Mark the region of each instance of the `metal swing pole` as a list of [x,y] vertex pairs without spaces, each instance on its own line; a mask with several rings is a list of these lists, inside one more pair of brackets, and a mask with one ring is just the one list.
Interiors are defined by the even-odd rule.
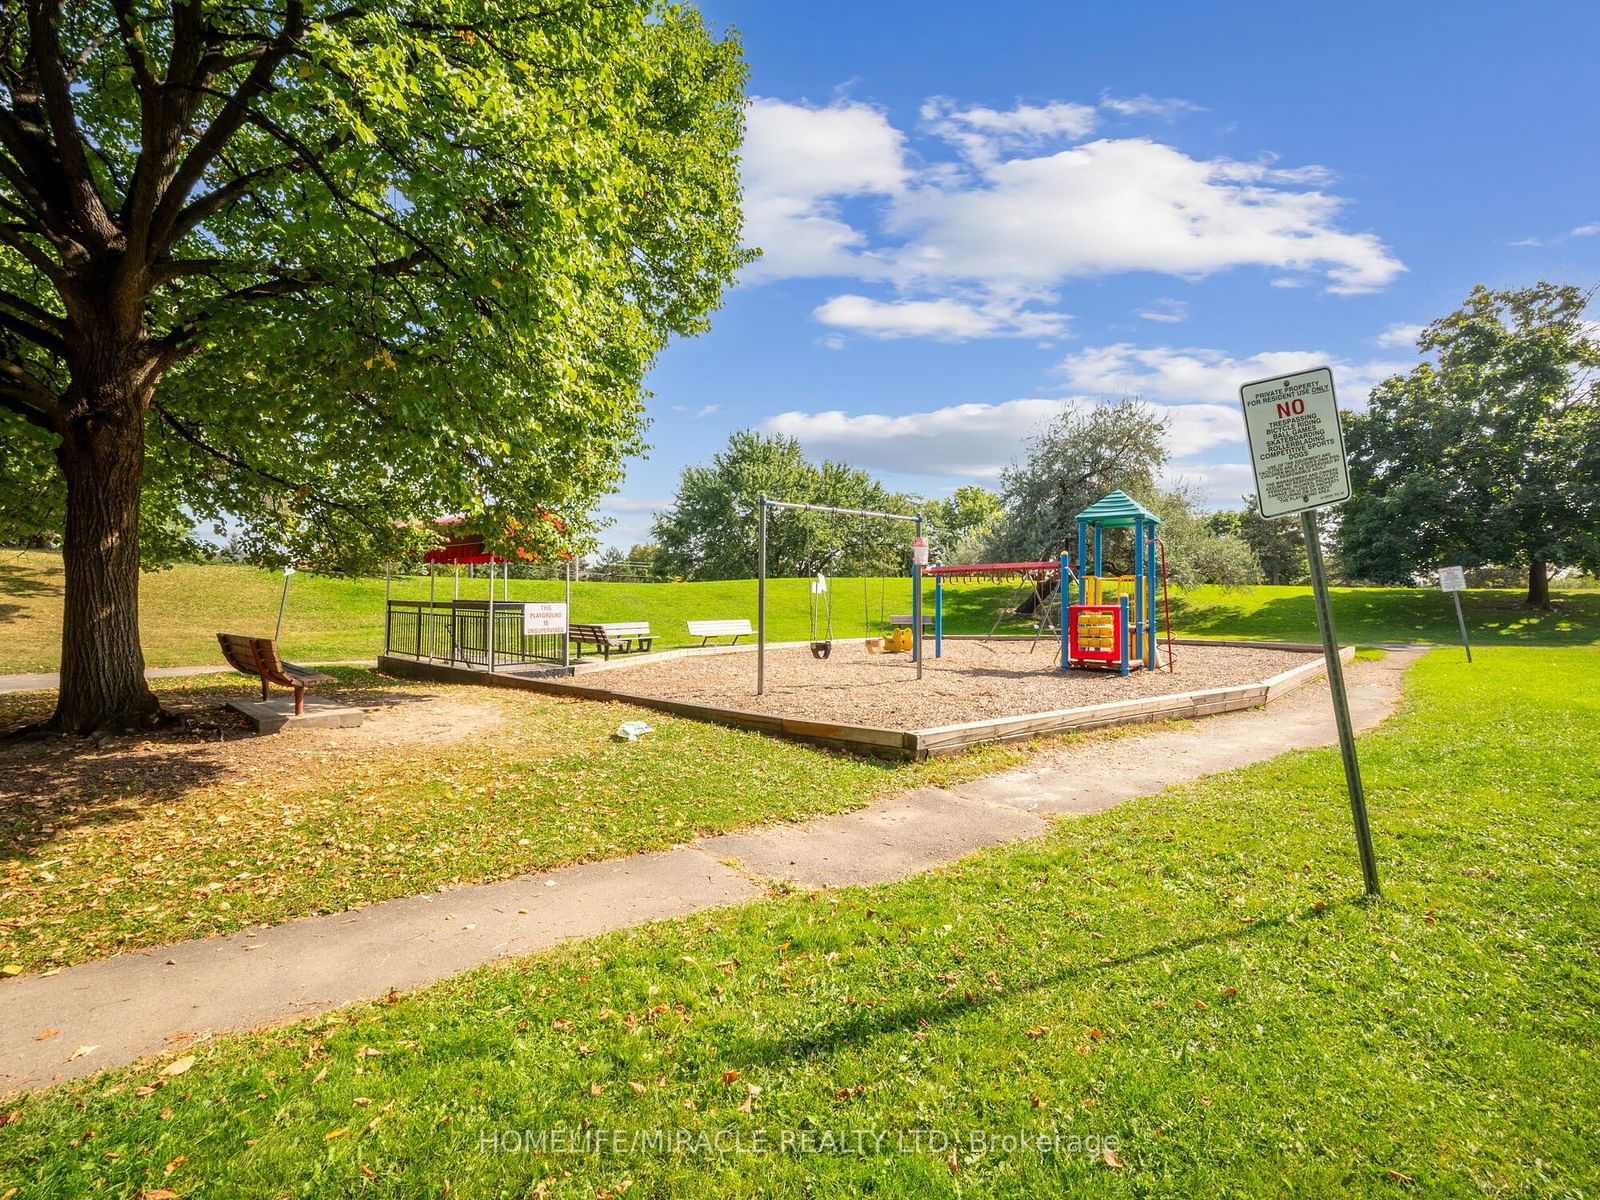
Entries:
[[[916,678],[923,679],[924,667],[922,647],[922,576],[923,566],[918,560],[917,551],[913,548],[912,578],[913,596],[912,595],[913,655],[916,666]],[[920,539],[922,535],[923,521],[919,514],[915,520],[915,537]]]
[[758,501],[758,610],[757,633],[758,650],[757,661],[757,696],[764,695],[764,681],[766,630],[767,527],[768,499],[762,494]]

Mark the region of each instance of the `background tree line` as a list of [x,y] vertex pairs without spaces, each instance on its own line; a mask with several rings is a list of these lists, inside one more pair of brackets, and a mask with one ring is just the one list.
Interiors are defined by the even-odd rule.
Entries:
[[[1419,365],[1374,387],[1366,410],[1344,412],[1353,491],[1351,501],[1332,509],[1328,550],[1335,578],[1354,584],[1405,585],[1429,581],[1441,565],[1466,565],[1487,583],[1521,572],[1529,605],[1549,605],[1549,577],[1558,570],[1600,573],[1600,341],[1587,312],[1593,291],[1541,282],[1521,290],[1474,289],[1461,309],[1433,322],[1418,337]],[[705,579],[749,577],[755,570],[757,496],[924,515],[935,562],[1038,560],[1075,552],[1075,515],[1113,489],[1125,491],[1160,516],[1169,578],[1176,586],[1306,583],[1306,556],[1298,521],[1263,519],[1248,496],[1238,509],[1208,512],[1193,488],[1161,484],[1169,460],[1167,424],[1159,409],[1129,397],[1117,403],[1068,405],[1026,441],[1020,459],[1002,473],[997,491],[968,485],[937,501],[888,491],[867,472],[837,462],[811,463],[795,439],[737,432],[709,464],[685,469],[673,505],[654,522],[658,570],[666,577]],[[908,570],[910,529],[881,522],[807,514],[781,514],[772,520],[768,570],[783,575],[900,573]],[[1124,538],[1111,537],[1107,572],[1129,570]]]

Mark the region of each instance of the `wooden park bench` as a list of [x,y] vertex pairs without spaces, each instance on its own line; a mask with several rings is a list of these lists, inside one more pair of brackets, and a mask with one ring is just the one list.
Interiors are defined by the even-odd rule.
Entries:
[[233,634],[218,633],[218,641],[226,661],[243,674],[260,677],[263,702],[269,698],[269,682],[293,689],[295,715],[304,714],[304,696],[306,685],[335,682],[334,677],[306,668],[284,662],[279,656],[273,639]]
[[736,645],[740,637],[754,635],[749,619],[719,619],[717,620],[691,620],[687,622],[688,631],[691,636],[698,636],[702,638],[702,647],[706,646],[712,637],[729,636],[734,640],[729,645]]
[[[891,627],[898,626],[911,626],[913,622],[912,616],[908,614],[898,614],[889,616],[889,623]],[[921,622],[924,627],[931,627],[934,622],[933,615],[926,612],[922,614]]]
[[613,651],[623,655],[634,651],[649,652],[653,643],[653,636],[647,622],[625,622],[621,623],[598,623],[584,624],[574,623],[569,626],[569,636],[578,648],[578,656],[581,660],[584,644],[591,644],[601,651],[607,661]]

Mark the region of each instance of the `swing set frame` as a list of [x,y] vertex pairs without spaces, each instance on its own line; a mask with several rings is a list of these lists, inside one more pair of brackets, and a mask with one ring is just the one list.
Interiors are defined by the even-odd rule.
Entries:
[[[784,501],[771,498],[763,494],[758,500],[758,581],[757,672],[756,695],[765,695],[767,536],[769,512],[785,510],[816,512],[837,515],[879,519],[913,524],[917,539],[923,535],[923,520],[921,516]],[[922,635],[921,630],[923,565],[914,552],[912,575],[913,660],[916,666],[916,678],[923,678]]]

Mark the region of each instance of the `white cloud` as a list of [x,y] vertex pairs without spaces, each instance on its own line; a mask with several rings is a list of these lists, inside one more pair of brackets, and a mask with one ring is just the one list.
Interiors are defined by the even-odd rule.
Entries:
[[1214,446],[1244,440],[1242,410],[1235,405],[1212,403],[1188,403],[1163,406],[1161,414],[1168,418],[1167,444],[1170,451],[1175,457],[1197,454]]
[[[904,136],[877,107],[842,99],[819,107],[767,98],[751,104],[743,170],[747,238],[765,257],[746,272],[748,279],[835,275],[892,284],[901,302],[921,303],[950,298],[979,309],[985,299],[1050,292],[1069,279],[1147,270],[1191,279],[1250,265],[1277,271],[1274,286],[1300,286],[1320,278],[1333,293],[1358,293],[1382,288],[1405,268],[1376,235],[1342,229],[1343,200],[1330,191],[1331,175],[1324,167],[1199,158],[1147,138],[1109,138],[1053,150],[1046,143],[1080,138],[1093,131],[1093,107],[1060,101],[1001,110],[933,98],[922,108],[922,132],[956,144],[963,161],[916,162]],[[1128,116],[1177,112],[1189,102],[1105,96],[1103,107]],[[998,322],[995,333],[962,336],[1011,335],[1014,323]],[[935,336],[951,336],[948,322],[931,321]]]
[[615,514],[648,514],[670,507],[671,499],[640,498],[615,495],[604,498],[597,506],[600,512]]
[[1188,318],[1188,306],[1186,301],[1169,298],[1161,298],[1152,302],[1137,312],[1138,316],[1145,320],[1162,323],[1180,323]]
[[1161,477],[1162,485],[1170,488],[1185,487],[1197,492],[1201,503],[1219,507],[1236,508],[1240,506],[1242,497],[1253,494],[1255,487],[1252,469],[1248,463],[1205,463],[1177,461],[1168,464]]
[[694,408],[684,405],[672,405],[672,412],[689,415],[691,419],[698,420],[718,413],[721,409],[720,405],[714,403],[704,405],[698,408]]
[[845,460],[859,467],[918,475],[952,475],[967,478],[992,479],[1019,455],[1023,441],[1058,413],[1066,402],[1060,399],[1028,398],[995,404],[979,403],[955,405],[930,411],[894,416],[882,414],[848,414],[842,411],[781,413],[766,422],[767,430],[796,437],[815,456]]
[[822,324],[881,339],[925,336],[948,341],[959,341],[977,337],[1055,337],[1063,332],[1069,318],[1062,314],[1023,309],[1012,301],[995,300],[973,303],[950,298],[882,301],[859,295],[847,294],[832,297],[814,310],[814,315]]
[[1395,323],[1389,326],[1376,337],[1375,342],[1379,347],[1415,347],[1418,338],[1424,331],[1425,327],[1419,324]]
[[951,144],[976,165],[986,166],[996,161],[1002,152],[1034,148],[1054,139],[1078,139],[1092,132],[1098,118],[1093,106],[1058,101],[1039,106],[1022,104],[1006,111],[979,106],[961,109],[944,97],[933,97],[924,103],[920,114],[929,131]]
[[1010,159],[986,169],[980,184],[910,188],[893,201],[891,228],[907,238],[893,256],[897,277],[921,280],[975,280],[1050,287],[1066,279],[1141,270],[1194,278],[1245,265],[1323,273],[1333,293],[1358,293],[1382,287],[1404,268],[1374,235],[1346,233],[1335,225],[1343,201],[1320,190],[1301,190],[1303,174],[1262,164],[1195,159],[1174,148],[1144,139],[1100,140],[1042,157]]
[[1237,359],[1220,350],[1199,348],[1139,347],[1125,342],[1106,346],[1085,348],[1066,357],[1060,370],[1071,390],[1101,395],[1136,394],[1149,401],[1164,404],[1203,402],[1230,405],[1237,403],[1239,385],[1253,380],[1323,365],[1332,367],[1341,404],[1364,403],[1372,386],[1387,375],[1407,371],[1411,364],[1383,361],[1353,363],[1319,351],[1269,351]]
[[1582,237],[1600,235],[1600,223],[1588,223],[1575,227],[1570,231],[1569,236],[1576,237]]
[[[796,437],[813,456],[844,460],[858,467],[918,476],[946,475],[993,481],[1005,467],[1022,457],[1026,440],[1068,406],[1095,403],[1084,397],[1018,399],[1000,403],[972,403],[901,415],[790,411],[775,416],[764,424],[768,431]],[[1228,404],[1199,403],[1166,405],[1161,414],[1169,419],[1168,446],[1180,458],[1244,438],[1241,410]]]
[[1544,241],[1540,238],[1536,237],[1525,237],[1507,243],[1511,246],[1516,247],[1539,247],[1544,245]]
[[1145,94],[1129,97],[1117,97],[1103,91],[1100,98],[1100,106],[1119,115],[1131,117],[1152,116],[1167,120],[1171,120],[1183,115],[1208,111],[1204,107],[1187,100],[1176,98],[1161,99]]
[[908,179],[903,136],[878,108],[842,99],[821,108],[758,97],[749,107],[742,166],[746,242],[763,249],[763,257],[747,270],[747,277],[756,279],[837,274],[867,276],[879,273],[864,255],[867,236],[839,217],[839,198],[891,194],[901,189]]

